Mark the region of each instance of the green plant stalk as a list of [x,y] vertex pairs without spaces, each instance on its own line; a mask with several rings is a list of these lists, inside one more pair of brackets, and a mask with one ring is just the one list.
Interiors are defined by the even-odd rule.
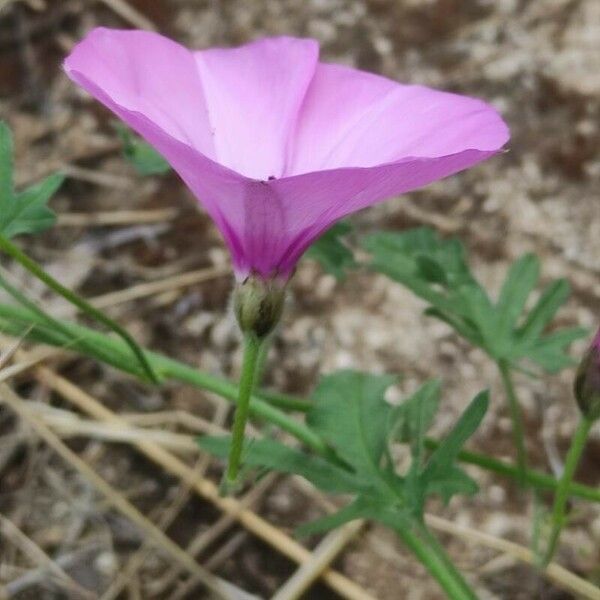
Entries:
[[412,527],[396,528],[397,533],[404,543],[414,554],[436,580],[440,586],[451,600],[477,600],[477,596],[451,561],[443,548],[423,523],[419,523],[413,532]]
[[127,344],[139,361],[149,381],[156,384],[159,380],[146,359],[141,349],[128,332],[117,323],[83,299],[61,284],[46,272],[43,268],[24,253],[15,245],[6,238],[0,235],[0,249],[23,266],[27,270],[55,292],[63,297],[72,304],[119,335]]
[[498,366],[508,401],[512,424],[512,429],[513,439],[517,452],[517,464],[518,474],[517,481],[521,487],[525,487],[527,482],[526,471],[527,473],[527,455],[525,445],[525,438],[523,420],[521,409],[514,387],[510,371],[510,366],[504,361],[499,361]]
[[577,428],[571,442],[565,461],[564,471],[560,480],[556,491],[551,520],[552,524],[552,528],[548,544],[542,563],[545,568],[548,565],[554,556],[561,532],[566,520],[565,515],[565,511],[569,496],[569,488],[586,444],[593,421],[582,414]]
[[[482,454],[465,450],[461,450],[457,458],[462,462],[473,465],[509,478],[517,480],[519,476],[518,468],[508,462]],[[548,474],[532,469],[527,469],[525,475],[527,483],[532,486],[541,490],[556,491],[559,482],[555,478]],[[596,503],[600,503],[600,489],[593,488],[576,482],[572,482],[569,487],[569,494],[576,497]],[[425,445],[431,449],[436,449],[439,445],[439,441],[431,438],[426,438]]]
[[[75,351],[105,363],[137,377],[141,375],[139,363],[133,361],[129,349],[122,341],[84,326],[63,320],[58,321],[62,327],[57,331],[37,313],[23,307],[0,303],[0,332],[17,337],[23,335],[30,340]],[[276,406],[307,412],[312,402],[295,397],[258,391],[253,394],[250,403],[250,411],[253,416],[263,419],[289,433],[317,453],[323,455],[330,455],[331,451],[321,438],[303,423],[280,410]],[[203,372],[181,362],[144,349],[144,355],[161,378],[179,381],[216,394],[231,402],[236,402],[238,393],[236,386],[228,380]],[[518,479],[518,469],[504,461],[481,454],[462,450],[457,457],[462,461],[513,479]],[[558,481],[550,475],[533,470],[526,470],[526,481],[537,488],[553,491],[557,489]],[[569,495],[600,504],[600,490],[573,481],[569,486]],[[440,442],[428,437],[425,442],[428,448],[436,448]],[[277,396],[281,401],[273,401]]]
[[259,350],[257,358],[256,370],[255,377],[255,382],[254,387],[259,388],[262,384],[264,378],[264,374],[272,341],[272,335],[268,335],[262,339]]
[[[64,336],[66,345],[71,345],[72,342],[69,333],[69,329],[63,325],[61,321],[55,319],[46,313],[10,283],[4,276],[0,274],[0,286],[19,303],[36,316],[44,325],[47,329],[59,332]],[[80,350],[87,354],[91,354],[98,357],[99,360],[105,362],[110,358],[110,353],[101,351],[98,347],[88,343],[85,339],[79,339],[78,344]],[[4,270],[0,268],[0,273]]]
[[235,412],[228,463],[225,475],[225,486],[234,486],[238,479],[245,436],[245,429],[249,414],[251,397],[257,373],[257,369],[261,347],[261,340],[252,333],[244,333],[244,339],[243,364],[238,391],[237,404]]
[[263,389],[258,392],[261,398],[273,405],[283,409],[305,413],[310,411],[314,404],[311,400],[307,400],[290,395]]
[[[59,347],[65,347],[100,360],[122,371],[127,372],[138,377],[142,375],[138,361],[133,362],[128,346],[122,341],[84,326],[61,320],[62,329],[58,331],[48,326],[42,318],[32,311],[11,305],[0,304],[0,331],[17,337],[24,334],[29,339]],[[144,351],[145,357],[161,378],[175,380],[189,384],[197,388],[214,393],[236,404],[238,396],[238,389],[236,385],[225,379],[205,373],[181,362],[150,351]],[[332,458],[332,451],[319,436],[304,424],[253,394],[250,404],[250,411],[253,416],[263,419],[289,433],[317,453]],[[33,324],[33,329],[26,331]]]

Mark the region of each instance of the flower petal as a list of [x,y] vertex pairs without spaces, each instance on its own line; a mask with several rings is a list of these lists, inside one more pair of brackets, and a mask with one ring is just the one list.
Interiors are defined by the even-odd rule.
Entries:
[[[318,47],[313,41],[282,38],[261,41],[235,50],[215,50],[193,53],[159,35],[146,32],[96,29],[77,46],[64,64],[69,76],[121,118],[165,156],[215,221],[230,249],[238,278],[254,271],[266,277],[276,274],[286,278],[307,246],[336,220],[354,211],[460,171],[498,152],[508,137],[506,126],[494,110],[479,101],[413,86],[403,86],[376,76],[330,65],[319,65],[312,83]],[[284,177],[266,181],[271,175]]]
[[156,34],[146,32],[94,29],[83,41],[79,43],[65,62],[65,70],[72,79],[113,112],[160,152],[165,157],[204,206],[222,233],[231,251],[234,265],[238,271],[248,272],[248,253],[245,248],[244,233],[246,189],[252,182],[243,176],[229,170],[212,160],[215,153],[200,81],[192,52]]
[[418,86],[403,85],[379,76],[338,65],[320,64],[308,92],[299,117],[288,167],[287,175],[344,167],[369,167],[392,162],[408,157],[434,158],[474,149],[483,151],[498,150],[508,139],[508,130],[495,110],[480,100]]
[[281,257],[277,268],[282,273],[290,273],[302,254],[310,244],[335,222],[347,215],[387,199],[416,189],[470,167],[496,154],[498,150],[477,150],[469,149],[455,154],[431,158],[406,158],[396,162],[368,168],[342,168],[309,173],[285,178],[271,183],[276,197],[283,199],[282,213],[287,224],[288,244],[286,254]]
[[192,53],[181,45],[155,33],[143,31],[115,30],[96,27],[75,48],[64,63],[65,70],[70,77],[87,89],[82,79],[92,83],[114,102],[128,111],[140,113],[172,137],[195,148],[210,158],[216,157],[203,90]]
[[217,158],[220,163],[253,179],[266,180],[270,177],[281,177],[285,167],[286,148],[290,134],[293,130],[298,112],[316,68],[318,57],[318,44],[314,40],[281,37],[265,39],[232,49],[211,49],[194,53],[202,81],[214,134]]

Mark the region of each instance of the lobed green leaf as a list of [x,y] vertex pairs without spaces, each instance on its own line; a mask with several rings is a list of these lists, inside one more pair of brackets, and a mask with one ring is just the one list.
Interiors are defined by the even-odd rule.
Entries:
[[64,176],[60,174],[51,175],[39,183],[31,186],[20,193],[16,193],[13,187],[13,145],[10,130],[5,123],[0,122],[0,235],[10,238],[20,234],[30,234],[40,232],[53,226],[56,219],[54,212],[46,205],[64,181]]
[[168,162],[151,146],[136,135],[128,128],[121,123],[115,122],[114,126],[121,140],[123,147],[123,155],[132,165],[139,174],[143,176],[161,174],[168,172],[171,168]]
[[539,258],[528,253],[514,262],[509,269],[495,304],[470,271],[463,245],[457,240],[443,240],[429,228],[420,228],[403,232],[374,233],[364,240],[364,246],[372,255],[370,267],[405,286],[429,304],[426,313],[443,321],[472,344],[481,348],[496,362],[504,362],[516,368],[524,368],[520,363],[525,360],[532,361],[546,371],[554,372],[572,363],[566,351],[570,343],[581,335],[573,331],[567,336],[546,341],[543,333],[568,297],[569,287],[565,280],[557,280],[548,286],[530,311],[526,310],[528,301],[538,282],[540,274]]
[[340,280],[344,279],[349,270],[355,268],[357,264],[352,251],[343,241],[343,237],[351,231],[352,227],[346,222],[341,221],[335,224],[310,246],[305,255],[306,257],[317,261],[325,271],[333,275],[336,279]]

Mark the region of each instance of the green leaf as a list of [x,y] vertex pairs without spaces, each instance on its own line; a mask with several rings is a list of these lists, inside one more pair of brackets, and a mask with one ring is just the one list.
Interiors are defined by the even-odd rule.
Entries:
[[[447,287],[455,287],[476,283],[467,265],[464,248],[458,240],[442,240],[431,228],[422,227],[399,233],[395,232],[380,232],[372,234],[366,237],[363,242],[364,247],[372,253],[374,262],[378,267],[391,266],[395,271],[421,276],[425,275],[425,280],[443,284]],[[440,275],[440,269],[445,275]]]
[[526,254],[512,264],[505,279],[496,307],[498,331],[503,332],[516,328],[518,320],[524,308],[529,295],[535,287],[539,278],[539,260],[534,254]]
[[548,372],[555,373],[564,368],[575,365],[578,362],[566,354],[565,349],[574,341],[583,337],[587,336],[589,332],[583,328],[576,327],[560,330],[542,337],[533,345],[528,348],[527,353],[527,357]]
[[341,526],[348,522],[364,517],[372,504],[369,499],[362,497],[355,498],[355,500],[334,513],[302,525],[295,530],[298,537],[305,537],[319,533],[323,533]]
[[464,444],[473,434],[479,426],[487,410],[489,403],[489,391],[483,391],[474,398],[449,434],[443,439],[438,447],[432,454],[424,471],[424,477],[430,482],[447,476],[447,472],[451,468]]
[[492,303],[484,289],[477,285],[465,285],[457,289],[454,295],[457,302],[457,307],[455,311],[461,314],[465,326],[476,329],[479,337],[482,341],[482,346],[492,357],[497,358],[500,353],[499,349],[503,348],[503,336],[504,332],[500,333],[496,327],[496,322],[494,308]]
[[125,126],[117,122],[114,126],[123,144],[123,153],[125,157],[133,166],[139,174],[144,176],[149,175],[162,174],[168,172],[171,168],[168,162],[151,146],[133,133]]
[[317,260],[325,271],[333,275],[336,279],[341,280],[345,277],[348,271],[356,266],[356,262],[353,253],[341,239],[351,231],[352,227],[347,222],[339,222],[335,224],[310,246],[305,255],[309,258]]
[[0,234],[9,239],[17,235],[36,233],[48,229],[55,223],[56,217],[53,211],[48,208],[47,203],[61,185],[64,179],[63,175],[57,174],[51,175],[39,183],[31,186],[18,194],[13,188],[13,147],[11,133],[6,123],[0,122]]
[[[300,475],[312,483],[319,489],[332,493],[354,493],[365,487],[353,474],[321,458],[284,445],[270,439],[253,439],[247,443],[243,451],[243,460],[247,465],[264,468],[281,472]],[[197,440],[201,448],[214,455],[221,458],[228,458],[231,436],[223,436],[219,437],[203,436]]]
[[46,205],[65,180],[62,174],[55,174],[46,178],[40,183],[30,187],[16,196],[8,209],[0,212],[0,233],[9,239],[20,234],[31,234],[43,231],[52,227],[56,221],[56,214]]
[[396,377],[388,375],[371,375],[349,370],[328,375],[322,379],[313,395],[314,407],[307,413],[307,423],[335,449],[340,458],[353,467],[358,475],[381,484],[382,474],[381,461],[387,446],[387,439],[389,416],[392,408],[385,400],[384,395],[387,388],[395,382]]
[[442,285],[448,285],[448,281],[443,266],[432,257],[424,255],[416,255],[416,264],[420,275],[426,280],[432,283],[438,283]]
[[423,313],[429,316],[432,316],[446,323],[464,338],[475,346],[483,347],[484,343],[481,333],[475,324],[464,318],[451,312],[441,310],[435,307],[428,307]]
[[6,122],[0,121],[0,203],[5,203],[7,198],[12,198],[13,192],[13,146],[11,132]]
[[[488,403],[488,392],[483,392],[476,397],[467,408],[451,431],[431,455],[423,467],[423,448],[425,444],[424,431],[419,432],[421,448],[418,455],[413,457],[413,461],[404,481],[403,492],[407,504],[414,515],[422,515],[427,496],[431,494],[437,494],[447,503],[453,495],[458,493],[471,494],[475,493],[478,489],[476,484],[464,471],[454,464],[464,444],[478,427],[487,409]],[[435,390],[431,388],[429,392],[432,396]]]
[[564,279],[559,279],[547,286],[535,305],[531,310],[522,326],[517,332],[517,338],[524,340],[533,341],[538,338],[544,329],[554,317],[559,309],[566,301],[570,293],[570,284]]
[[395,528],[400,527],[406,528],[412,526],[413,515],[405,508],[383,502],[375,496],[360,496],[353,501],[336,512],[301,526],[296,531],[296,535],[302,537],[325,532],[357,519],[369,519],[380,522],[387,526]]
[[470,271],[463,246],[458,240],[444,240],[427,227],[401,232],[388,232],[372,234],[364,240],[364,246],[372,255],[371,268],[386,275],[405,286],[429,304],[426,313],[443,321],[473,345],[482,348],[495,362],[504,362],[516,368],[524,368],[519,362],[529,359],[545,370],[553,372],[570,364],[566,344],[545,344],[541,335],[568,296],[568,284],[562,280],[550,283],[530,312],[526,313],[527,302],[538,281],[540,268],[538,258],[530,253],[520,258],[509,268],[497,302],[493,303],[487,293]]
[[466,495],[472,495],[476,493],[479,488],[477,484],[464,470],[455,465],[449,467],[445,473],[439,475],[434,479],[427,482],[427,494],[435,494],[440,496],[445,504],[447,505],[452,497],[457,494]]
[[390,440],[411,444],[414,462],[420,466],[424,450],[425,436],[433,421],[439,407],[441,384],[440,380],[431,380],[424,384],[410,397],[391,410],[389,423],[390,433]]

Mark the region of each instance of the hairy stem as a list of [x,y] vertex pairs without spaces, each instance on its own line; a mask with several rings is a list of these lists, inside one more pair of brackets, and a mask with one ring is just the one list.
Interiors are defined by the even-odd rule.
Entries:
[[244,351],[242,371],[238,391],[237,405],[235,411],[228,465],[225,476],[225,486],[231,486],[236,484],[238,478],[245,435],[245,428],[250,409],[250,401],[257,372],[257,368],[261,345],[261,340],[252,333],[245,333],[244,338]]
[[521,487],[525,487],[527,483],[527,479],[526,475],[527,469],[527,455],[525,445],[525,438],[523,420],[521,409],[516,393],[512,379],[510,367],[506,362],[500,361],[498,365],[508,401],[509,408],[512,422],[512,429],[513,439],[517,453],[518,482]]
[[558,485],[555,496],[552,515],[552,529],[546,551],[543,558],[543,567],[547,566],[554,556],[561,532],[566,520],[565,515],[565,511],[569,496],[569,489],[587,441],[593,421],[582,415],[572,440],[567,454],[563,473]]
[[396,528],[396,530],[402,540],[436,580],[440,586],[451,600],[477,600],[477,596],[451,561],[442,546],[424,524],[420,523],[415,527]]
[[0,235],[0,249],[23,266],[27,270],[51,289],[81,310],[119,335],[130,348],[140,363],[145,374],[152,383],[158,383],[158,379],[139,346],[126,330],[99,310],[51,277],[41,266],[31,259],[9,240]]

